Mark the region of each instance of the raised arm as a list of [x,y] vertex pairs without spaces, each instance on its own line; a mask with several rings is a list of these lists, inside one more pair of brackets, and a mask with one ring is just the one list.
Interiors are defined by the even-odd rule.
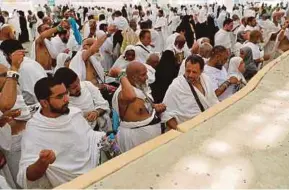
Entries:
[[45,31],[41,33],[39,37],[36,39],[36,43],[38,43],[43,44],[45,39],[51,37],[52,37],[53,34],[59,31],[65,30],[69,30],[70,29],[70,25],[68,21],[64,20],[66,21],[61,21],[61,22],[58,26]]
[[13,108],[17,98],[17,85],[18,79],[16,78],[17,74],[19,78],[19,76],[18,71],[25,55],[25,51],[21,50],[18,50],[11,54],[12,65],[10,70],[8,75],[0,96],[0,109],[3,113]]
[[124,102],[129,103],[135,101],[137,97],[133,87],[125,75],[126,74],[123,74],[120,68],[112,68],[110,71],[110,76],[113,77],[118,77],[120,81],[122,89],[119,95],[119,99]]

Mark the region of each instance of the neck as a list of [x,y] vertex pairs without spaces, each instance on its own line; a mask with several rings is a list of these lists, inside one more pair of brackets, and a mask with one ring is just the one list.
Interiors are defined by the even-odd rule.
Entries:
[[207,63],[208,66],[215,67],[215,61],[213,59],[209,59],[209,61]]
[[41,109],[40,113],[44,116],[48,118],[56,118],[60,116],[62,115],[58,113],[52,113],[51,111],[43,109]]

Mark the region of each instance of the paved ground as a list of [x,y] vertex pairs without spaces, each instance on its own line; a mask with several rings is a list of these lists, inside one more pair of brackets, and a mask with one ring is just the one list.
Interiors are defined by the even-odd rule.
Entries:
[[289,188],[289,72],[288,57],[268,73],[261,82],[255,91],[221,113],[187,133],[148,154],[90,187],[91,188],[202,188]]

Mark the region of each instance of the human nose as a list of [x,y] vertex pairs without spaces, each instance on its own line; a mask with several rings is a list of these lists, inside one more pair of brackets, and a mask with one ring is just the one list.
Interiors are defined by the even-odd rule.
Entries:
[[70,102],[69,101],[69,94],[65,94],[63,98],[63,101],[66,103]]

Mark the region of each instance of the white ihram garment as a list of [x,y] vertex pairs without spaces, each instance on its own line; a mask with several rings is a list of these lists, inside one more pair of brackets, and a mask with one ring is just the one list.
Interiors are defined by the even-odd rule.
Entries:
[[[21,148],[22,150],[17,181],[20,186],[24,188],[49,188],[58,186],[71,180],[89,171],[97,166],[99,161],[99,143],[106,133],[93,131],[85,119],[83,118],[82,113],[78,108],[70,107],[70,114],[60,116],[57,118],[47,118],[41,114],[39,109],[27,123],[25,132],[23,134]],[[42,178],[32,182],[27,180],[26,173],[27,167],[34,163],[38,160],[40,151],[45,149],[53,150],[56,156],[55,162],[48,167],[45,174]]]
[[[162,114],[162,121],[166,122],[173,118],[175,118],[178,124],[182,123],[188,120],[193,118],[201,112],[201,111],[198,105],[189,85],[187,81],[183,75],[176,77],[169,87],[164,98],[163,102],[167,107],[166,111]],[[199,98],[201,103],[205,109],[205,110],[219,102],[212,87],[211,81],[210,81],[209,77],[204,74],[203,73],[200,77],[202,86],[205,92],[205,95],[203,94],[195,87],[194,88]]]
[[[161,133],[161,128],[160,123],[159,123],[152,125],[148,125],[154,118],[155,114],[155,110],[153,110],[152,114],[151,112],[151,117],[145,120],[137,122],[132,122],[120,121],[120,123],[118,135],[118,141],[122,152],[125,152],[137,146],[138,145],[143,143],[160,135]],[[113,109],[119,114],[119,109],[118,98],[119,94],[121,91],[121,85],[116,91],[113,97],[112,102]],[[134,88],[135,92],[136,92],[137,98],[144,100],[146,99],[146,97],[142,91],[136,88]],[[151,94],[147,93],[150,98],[152,99]],[[140,127],[141,128],[136,128],[136,127]]]

